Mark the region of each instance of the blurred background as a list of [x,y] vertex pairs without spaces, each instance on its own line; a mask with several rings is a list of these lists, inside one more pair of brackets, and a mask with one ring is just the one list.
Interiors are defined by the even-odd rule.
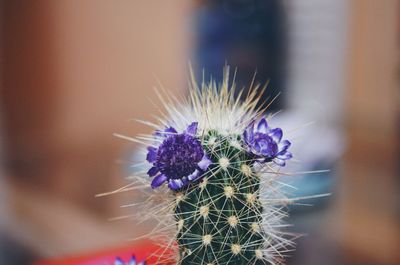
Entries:
[[272,123],[288,130],[287,138],[293,139],[296,159],[287,170],[302,171],[329,169],[329,172],[291,177],[285,180],[299,188],[291,192],[292,196],[332,193],[331,197],[309,201],[313,206],[291,206],[289,222],[295,225],[292,230],[307,234],[297,241],[297,248],[288,259],[289,264],[319,265],[400,264],[399,135],[399,2],[395,0],[206,0],[143,1],[71,0],[0,0],[0,70],[1,89],[0,94],[0,265],[26,265],[39,260],[83,255],[106,249],[136,244],[127,240],[150,228],[145,224],[139,225],[129,218],[110,222],[113,217],[129,214],[130,209],[121,209],[120,205],[132,202],[135,196],[134,192],[95,199],[95,194],[115,189],[127,183],[124,178],[133,172],[128,163],[135,153],[135,145],[111,136],[115,132],[132,136],[150,131],[145,127],[130,120],[136,118],[153,120],[158,109],[150,103],[159,80],[171,93],[186,94],[189,61],[200,78],[204,69],[206,78],[212,76],[219,81],[225,62],[238,69],[236,82],[245,90],[257,69],[256,79],[262,83],[269,82],[268,91],[262,96],[264,104],[281,92],[269,109],[275,116]]

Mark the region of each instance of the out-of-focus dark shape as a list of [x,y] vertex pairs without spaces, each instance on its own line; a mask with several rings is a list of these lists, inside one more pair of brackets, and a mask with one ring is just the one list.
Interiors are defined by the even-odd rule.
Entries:
[[[285,92],[286,40],[286,23],[283,2],[279,0],[209,0],[201,1],[195,13],[194,25],[195,33],[195,64],[198,76],[201,77],[204,68],[206,81],[211,74],[218,83],[222,79],[222,69],[225,63],[237,68],[236,81],[238,88],[246,90],[251,82],[255,72],[257,71],[256,81],[263,85],[268,82],[268,89],[262,96],[263,107],[275,96],[280,92]],[[276,101],[268,109],[272,111],[282,109],[284,101],[284,95]]]

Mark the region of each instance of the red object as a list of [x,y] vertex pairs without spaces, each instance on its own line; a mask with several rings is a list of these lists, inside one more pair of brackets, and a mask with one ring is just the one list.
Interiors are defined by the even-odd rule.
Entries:
[[[120,248],[106,250],[79,256],[75,257],[70,257],[46,261],[42,261],[34,263],[33,265],[114,265],[114,261],[116,257],[119,257],[126,261],[128,261],[134,254],[139,262],[146,259],[147,265],[155,264],[157,261],[157,257],[151,257],[152,254],[156,253],[160,253],[160,248],[148,241],[144,241],[139,244],[135,244],[131,246],[127,246]],[[173,263],[165,263],[165,265],[170,265]]]

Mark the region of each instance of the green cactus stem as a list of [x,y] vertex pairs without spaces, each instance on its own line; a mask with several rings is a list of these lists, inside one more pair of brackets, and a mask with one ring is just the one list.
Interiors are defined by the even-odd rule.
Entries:
[[247,152],[240,145],[241,137],[237,135],[229,136],[223,136],[212,130],[205,136],[203,141],[205,150],[209,154],[213,164],[205,173],[204,177],[198,185],[194,185],[183,191],[176,192],[176,204],[174,213],[178,231],[177,238],[180,254],[180,264],[184,265],[205,264],[223,265],[238,264],[265,264],[262,251],[266,243],[263,235],[262,220],[263,208],[259,200],[260,184],[260,179],[252,170],[254,162]]

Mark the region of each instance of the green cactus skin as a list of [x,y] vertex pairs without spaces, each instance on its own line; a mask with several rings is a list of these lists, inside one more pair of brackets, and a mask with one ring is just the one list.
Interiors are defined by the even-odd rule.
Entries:
[[203,146],[213,163],[205,174],[204,178],[184,191],[174,193],[176,197],[174,215],[177,225],[178,232],[177,237],[177,243],[179,247],[180,259],[178,264],[187,265],[224,265],[237,264],[241,265],[254,264],[267,264],[263,257],[262,250],[266,244],[262,224],[262,216],[263,208],[259,200],[260,184],[259,176],[252,170],[254,162],[251,157],[240,145],[240,136],[223,136],[214,131],[209,131],[202,139]]

